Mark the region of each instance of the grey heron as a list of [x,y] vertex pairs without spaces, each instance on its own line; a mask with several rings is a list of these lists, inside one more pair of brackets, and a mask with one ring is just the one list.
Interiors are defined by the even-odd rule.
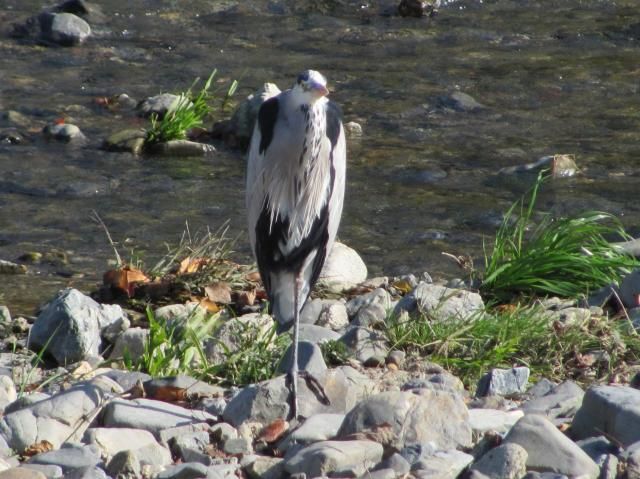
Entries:
[[270,304],[271,311],[278,324],[278,333],[285,332],[293,326],[293,356],[288,376],[291,392],[291,416],[298,417],[298,329],[300,312],[318,278],[327,256],[334,242],[342,212],[345,184],[346,154],[345,136],[339,107],[327,99],[328,91],[325,78],[318,71],[308,70],[299,75],[291,88],[267,100],[261,105],[249,148],[247,172],[246,201],[250,241]]

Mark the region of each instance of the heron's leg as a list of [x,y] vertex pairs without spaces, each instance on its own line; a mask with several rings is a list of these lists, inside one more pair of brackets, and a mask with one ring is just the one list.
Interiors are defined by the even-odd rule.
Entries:
[[301,277],[301,272],[297,272],[295,276],[294,285],[294,320],[293,343],[293,355],[291,368],[289,372],[291,384],[292,399],[291,408],[291,415],[293,419],[297,419],[298,415],[298,389],[297,385],[298,373],[298,351],[299,329],[299,294],[301,287],[302,278]]

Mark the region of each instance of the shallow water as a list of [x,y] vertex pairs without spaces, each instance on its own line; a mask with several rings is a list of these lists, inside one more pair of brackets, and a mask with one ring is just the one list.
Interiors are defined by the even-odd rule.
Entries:
[[[78,48],[49,48],[0,37],[0,111],[16,110],[28,117],[25,145],[0,145],[0,259],[14,260],[26,251],[69,251],[70,264],[34,267],[28,276],[0,276],[0,300],[16,312],[28,313],[60,287],[72,284],[89,291],[114,256],[101,227],[90,219],[93,209],[102,217],[123,256],[138,255],[150,263],[164,251],[164,243],[177,243],[188,220],[191,231],[216,228],[229,218],[231,236],[238,236],[236,260],[249,260],[243,205],[243,154],[219,145],[217,154],[204,158],[141,158],[99,150],[100,143],[110,132],[147,124],[129,111],[111,112],[95,104],[95,98],[126,92],[137,100],[160,92],[185,90],[193,81],[217,67],[222,91],[232,78],[240,81],[239,99],[265,81],[273,81],[284,89],[301,69],[316,68],[328,76],[333,99],[342,105],[346,120],[362,123],[364,137],[349,142],[347,199],[339,237],[362,253],[372,275],[427,271],[448,277],[459,273],[441,251],[471,254],[481,263],[483,237],[490,241],[501,214],[532,181],[496,175],[499,168],[536,161],[541,155],[573,153],[581,170],[577,177],[549,184],[539,206],[564,213],[596,208],[620,215],[631,233],[640,233],[640,205],[637,196],[640,131],[639,98],[640,14],[634,1],[537,1],[451,2],[432,20],[384,16],[378,3],[340,1],[308,2],[121,1],[103,0],[104,22],[91,22],[95,36]],[[38,129],[60,116],[80,127],[90,140],[84,148],[44,141]],[[40,11],[40,1],[6,0],[0,13],[0,23],[6,33],[11,23]],[[485,106],[477,112],[444,109],[442,99],[458,89]]]

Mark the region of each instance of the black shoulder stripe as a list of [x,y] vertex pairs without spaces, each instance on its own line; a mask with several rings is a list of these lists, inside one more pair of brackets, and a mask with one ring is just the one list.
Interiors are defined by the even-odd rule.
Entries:
[[258,122],[260,129],[261,139],[259,148],[259,152],[262,153],[267,149],[272,140],[276,121],[278,116],[279,105],[277,97],[272,97],[261,104],[258,114]]
[[333,102],[329,101],[326,107],[326,131],[327,135],[330,140],[333,148],[336,144],[340,133],[340,127],[342,116],[342,112],[339,106]]

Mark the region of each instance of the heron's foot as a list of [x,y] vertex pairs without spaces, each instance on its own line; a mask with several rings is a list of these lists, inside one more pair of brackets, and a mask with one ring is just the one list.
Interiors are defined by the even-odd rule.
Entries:
[[308,388],[313,392],[316,397],[322,404],[330,406],[331,402],[324,389],[324,388],[317,378],[307,371],[303,370],[298,373],[305,381]]

